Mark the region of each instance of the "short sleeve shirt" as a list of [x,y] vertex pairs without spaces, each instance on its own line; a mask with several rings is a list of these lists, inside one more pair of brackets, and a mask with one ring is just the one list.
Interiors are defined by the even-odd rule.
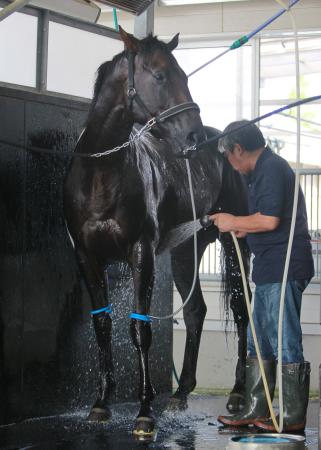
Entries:
[[[285,159],[272,152],[269,148],[265,148],[257,161],[254,171],[247,177],[249,210],[249,215],[259,212],[263,215],[276,217],[280,218],[280,225],[274,230],[269,232],[249,233],[247,239],[251,251],[254,255],[252,279],[257,284],[273,283],[282,281],[292,215],[295,183],[295,174]],[[306,208],[304,196],[300,187],[295,229],[290,262],[288,276],[288,280],[310,279],[314,274],[314,269],[310,238],[308,231]]]

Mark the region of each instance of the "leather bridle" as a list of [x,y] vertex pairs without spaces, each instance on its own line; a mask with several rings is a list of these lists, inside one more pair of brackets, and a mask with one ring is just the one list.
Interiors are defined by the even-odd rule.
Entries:
[[[149,118],[153,118],[153,116],[142,99],[138,93],[135,88],[134,73],[134,66],[135,52],[128,50],[127,56],[128,62],[128,86],[127,95],[129,102],[130,109],[132,107],[134,100],[142,110],[147,114]],[[199,113],[200,109],[199,106],[193,102],[185,102],[178,105],[171,107],[160,113],[154,117],[156,123],[161,123],[170,118],[180,113],[192,109],[196,109]]]

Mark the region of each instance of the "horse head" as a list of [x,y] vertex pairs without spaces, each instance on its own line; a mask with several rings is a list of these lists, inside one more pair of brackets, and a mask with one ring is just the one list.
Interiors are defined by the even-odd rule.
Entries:
[[127,69],[126,80],[124,84],[126,104],[132,115],[134,122],[144,124],[152,117],[161,118],[150,131],[155,135],[171,142],[172,146],[181,149],[192,146],[205,138],[203,126],[200,118],[198,106],[192,102],[192,98],[188,88],[187,77],[178,64],[172,52],[178,45],[178,34],[167,44],[150,35],[144,39],[140,40],[120,29],[120,36],[125,45],[125,53],[127,57]]

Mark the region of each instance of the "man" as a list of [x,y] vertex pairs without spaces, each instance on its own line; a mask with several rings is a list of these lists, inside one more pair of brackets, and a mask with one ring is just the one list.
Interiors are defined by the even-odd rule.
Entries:
[[[251,251],[254,255],[252,278],[256,285],[253,317],[270,393],[273,398],[275,386],[278,338],[278,322],[281,287],[289,235],[294,197],[295,177],[294,173],[286,161],[266,147],[262,132],[253,124],[244,120],[231,123],[224,131],[230,133],[219,141],[219,147],[235,170],[246,176],[248,188],[249,215],[240,217],[224,213],[215,214],[210,217],[221,232],[234,231],[237,237],[246,236]],[[305,200],[300,188],[294,237],[286,287],[283,325],[282,364],[284,411],[284,431],[297,431],[305,428],[308,400],[310,372],[310,364],[304,361],[300,320],[302,293],[314,274],[311,246],[308,230]],[[246,368],[246,398],[244,410],[238,414],[227,416],[219,416],[218,420],[225,425],[234,426],[241,426],[253,424],[264,430],[275,431],[273,424],[268,418],[269,413],[252,335],[249,328],[248,333],[248,356]]]

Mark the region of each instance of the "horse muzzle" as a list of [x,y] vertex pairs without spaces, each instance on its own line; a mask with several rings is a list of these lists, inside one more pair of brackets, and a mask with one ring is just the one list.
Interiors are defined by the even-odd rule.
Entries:
[[201,122],[198,127],[191,131],[189,131],[187,135],[183,134],[175,139],[175,143],[177,143],[179,150],[176,156],[180,158],[191,158],[197,155],[198,148],[198,144],[206,139],[206,133]]

